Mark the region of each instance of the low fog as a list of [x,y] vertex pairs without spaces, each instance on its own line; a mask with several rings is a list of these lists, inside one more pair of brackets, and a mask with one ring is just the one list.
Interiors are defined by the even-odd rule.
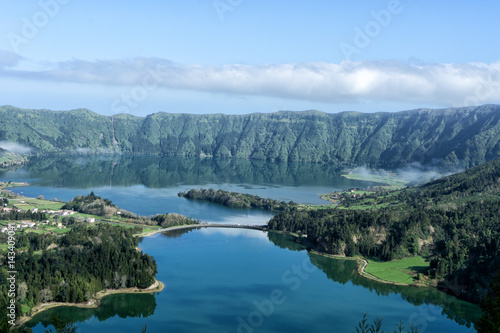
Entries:
[[25,154],[30,153],[31,149],[27,146],[25,145],[13,142],[4,141],[0,141],[0,148],[2,148],[13,153],[20,154]]
[[387,171],[382,169],[378,170],[372,170],[365,166],[359,167],[358,173],[364,177],[376,176],[374,175],[382,176],[386,175],[398,178],[409,183],[409,185],[418,185],[459,172],[464,170],[458,168],[452,171],[448,169],[445,170],[434,165],[423,165],[418,162],[414,162],[406,166],[395,170]]

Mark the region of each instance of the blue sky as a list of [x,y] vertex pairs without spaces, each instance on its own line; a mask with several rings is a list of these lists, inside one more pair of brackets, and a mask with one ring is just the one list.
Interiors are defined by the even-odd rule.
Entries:
[[405,110],[422,107],[450,107],[500,102],[500,19],[500,1],[426,1],[420,0],[361,1],[209,0],[93,1],[62,0],[14,1],[0,0],[0,105],[12,105],[25,108],[62,110],[84,108],[108,115],[125,112],[141,116],[159,111],[191,113],[243,113],[314,109],[330,112],[353,110],[365,112]]

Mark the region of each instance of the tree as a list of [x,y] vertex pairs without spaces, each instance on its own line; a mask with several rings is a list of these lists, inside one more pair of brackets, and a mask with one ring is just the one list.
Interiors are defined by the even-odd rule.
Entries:
[[52,292],[50,289],[46,288],[40,291],[40,300],[42,303],[46,303],[51,301],[53,299],[52,296]]
[[[367,322],[367,314],[363,312],[363,317],[362,319],[355,328],[355,333],[385,333],[382,330],[382,320],[380,317],[376,317],[373,321],[373,323],[369,325]],[[404,331],[405,327],[401,321],[397,326],[397,331],[394,331],[394,333],[419,333],[418,328],[412,324],[410,325],[409,330],[405,330]]]
[[[17,299],[21,301],[22,301],[25,299],[28,288],[26,282],[24,281],[19,284],[17,292],[18,292]],[[30,246],[30,250],[32,249]]]
[[51,318],[51,323],[54,327],[55,331],[51,329],[49,330],[45,330],[45,333],[76,333],[77,331],[77,327],[73,324],[66,320],[63,320],[60,315],[53,315]]
[[500,274],[499,272],[490,284],[491,290],[489,294],[485,296],[480,305],[483,311],[483,315],[482,316],[476,325],[476,329],[477,329],[479,333],[500,332]]

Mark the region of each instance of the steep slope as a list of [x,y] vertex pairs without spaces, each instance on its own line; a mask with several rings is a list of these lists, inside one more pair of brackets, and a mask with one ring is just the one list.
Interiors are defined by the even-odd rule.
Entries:
[[294,112],[280,112],[265,114],[231,115],[213,114],[203,115],[155,113],[142,118],[129,115],[103,116],[84,109],[61,112],[42,110],[25,110],[8,106],[0,107],[0,140],[12,141],[28,145],[39,152],[77,151],[110,151],[114,152],[229,157],[291,161],[323,162],[345,164],[366,164],[383,167],[399,167],[415,161],[425,164],[436,163],[452,167],[471,167],[500,156],[500,105],[485,105],[478,107],[433,110],[423,109],[393,113],[368,113],[346,112],[335,114],[328,114],[316,111]]
[[111,118],[97,114],[85,109],[80,109],[68,111],[30,110],[17,108],[9,106],[0,107],[0,141],[2,140],[21,143],[35,149],[39,152],[52,152],[73,150],[78,148],[88,150],[113,149],[112,141]]

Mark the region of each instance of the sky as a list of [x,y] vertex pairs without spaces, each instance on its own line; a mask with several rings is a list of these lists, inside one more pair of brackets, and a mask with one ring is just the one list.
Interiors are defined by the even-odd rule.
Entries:
[[473,1],[377,0],[311,0],[166,0],[130,1],[26,0],[20,1],[0,0],[0,104],[35,109],[66,110],[84,108],[106,115],[125,113],[142,116],[157,112],[245,114],[259,112],[318,110],[330,113],[345,111],[376,112],[405,110],[419,108],[439,108],[500,103],[500,0]]

